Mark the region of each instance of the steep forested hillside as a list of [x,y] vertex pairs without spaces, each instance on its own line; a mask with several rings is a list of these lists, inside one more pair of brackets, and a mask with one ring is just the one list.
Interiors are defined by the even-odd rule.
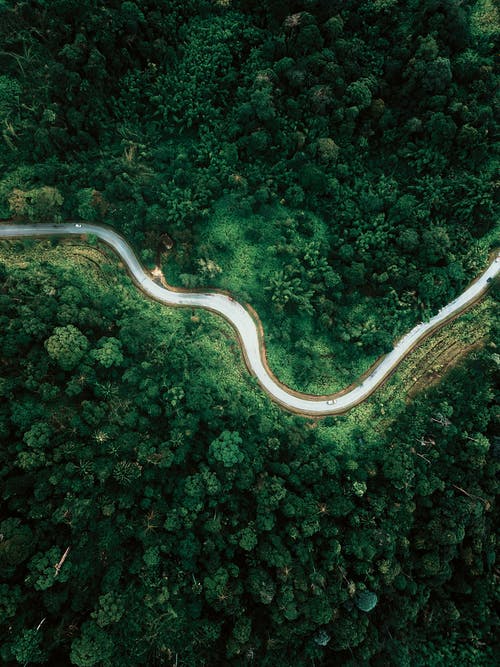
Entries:
[[[92,237],[87,245],[25,242],[0,244],[0,660],[7,667],[26,664],[184,667],[257,666],[493,667],[498,621],[495,604],[495,474],[498,470],[498,415],[493,374],[499,363],[492,332],[473,341],[468,359],[431,388],[413,392],[410,402],[397,385],[387,402],[377,395],[348,415],[316,421],[289,415],[271,403],[246,372],[234,334],[223,321],[207,313],[163,309],[142,299]],[[91,220],[113,225],[133,243],[144,264],[153,265],[165,232],[174,240],[172,251],[161,259],[167,277],[182,286],[224,286],[256,307],[264,323],[271,367],[289,385],[312,392],[347,384],[401,332],[449,300],[480,271],[495,240],[496,78],[493,59],[498,39],[498,11],[490,0],[106,0],[0,0],[0,217],[34,221]]]

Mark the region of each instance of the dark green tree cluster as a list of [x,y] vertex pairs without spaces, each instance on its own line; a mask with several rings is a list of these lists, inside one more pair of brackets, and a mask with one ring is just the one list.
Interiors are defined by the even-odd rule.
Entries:
[[[148,306],[112,267],[104,264],[99,280],[66,260],[54,263],[54,250],[48,264],[45,258],[0,265],[0,492],[0,661],[7,666],[20,664],[127,665],[284,665],[409,665],[494,664],[492,641],[498,631],[494,606],[496,454],[494,445],[493,374],[497,357],[492,347],[478,353],[438,388],[430,390],[396,415],[384,432],[374,431],[369,423],[344,418],[316,423],[285,414],[231,366],[242,362],[228,344],[221,350],[226,330],[213,316]],[[24,244],[7,247],[13,259]]]

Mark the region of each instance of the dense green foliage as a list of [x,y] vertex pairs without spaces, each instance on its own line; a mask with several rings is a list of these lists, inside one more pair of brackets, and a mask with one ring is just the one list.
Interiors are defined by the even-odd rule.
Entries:
[[[144,262],[154,259],[160,234],[168,232],[174,240],[174,272],[186,285],[205,284],[234,287],[258,309],[269,335],[271,362],[281,376],[285,358],[290,369],[283,379],[299,388],[312,390],[333,376],[341,384],[389,346],[393,336],[454,296],[484,263],[487,247],[479,242],[492,227],[495,118],[493,107],[495,80],[493,68],[495,13],[471,1],[317,0],[227,0],[109,1],[34,1],[0,3],[1,34],[0,123],[4,137],[0,147],[0,199],[5,211],[42,218],[57,215],[103,220],[122,230],[142,252]],[[216,239],[208,231],[216,201],[226,210],[228,236],[221,222]],[[243,262],[251,279],[238,290]]]
[[[91,239],[93,247],[80,263],[55,243],[2,243],[0,261],[0,662],[7,667],[25,664],[186,667],[320,665],[419,667],[493,666],[498,617],[495,612],[495,480],[499,453],[493,377],[499,356],[487,342],[436,386],[405,405],[403,395],[383,406],[377,396],[345,417],[315,421],[289,415],[271,403],[245,371],[233,331],[209,313],[165,309],[143,300]],[[394,336],[450,299],[482,268],[493,240],[496,191],[492,184],[496,164],[493,55],[499,27],[491,0],[106,0],[0,0],[0,216],[39,222],[78,218],[108,223],[125,234],[147,265],[157,261],[163,233],[175,240],[165,268],[170,278],[186,286],[223,286],[254,305],[264,321],[272,366],[283,380],[302,389],[344,385],[390,345]]]
[[491,641],[497,632],[492,577],[495,560],[495,473],[498,469],[498,450],[489,446],[494,427],[492,373],[498,360],[493,347],[475,354],[467,366],[405,408],[402,403],[382,424],[364,418],[361,408],[346,417],[315,422],[287,415],[254,386],[242,365],[240,354],[223,321],[207,313],[171,310],[144,301],[112,265],[105,264],[97,275],[50,250],[29,254],[19,242],[6,248],[12,261],[1,267],[0,312],[0,474],[2,498],[1,532],[0,659],[2,664],[149,665],[304,665],[314,664],[371,665],[493,665]]

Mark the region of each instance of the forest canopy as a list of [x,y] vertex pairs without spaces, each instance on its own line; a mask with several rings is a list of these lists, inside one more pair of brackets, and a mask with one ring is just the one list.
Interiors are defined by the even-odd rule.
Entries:
[[[496,548],[495,475],[498,471],[495,327],[468,348],[468,360],[407,402],[401,394],[386,405],[376,396],[347,416],[316,421],[288,415],[270,402],[247,374],[232,330],[209,313],[165,310],[140,298],[105,250],[91,238],[89,245],[3,241],[0,252],[0,661],[8,667],[27,664],[212,666],[359,665],[414,667],[494,664]],[[498,213],[496,76],[494,58],[499,32],[498,11],[490,0],[140,0],[0,0],[0,217],[30,222],[95,221],[113,226],[131,241],[145,266],[161,263],[169,280],[184,287],[221,286],[256,308],[264,323],[272,369],[292,387],[317,392],[346,385],[392,345],[395,337],[455,297],[484,265],[494,244]],[[166,233],[174,244],[167,257],[159,255]]]

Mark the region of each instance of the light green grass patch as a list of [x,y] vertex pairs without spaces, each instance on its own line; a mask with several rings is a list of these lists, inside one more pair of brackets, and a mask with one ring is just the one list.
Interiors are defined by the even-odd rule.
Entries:
[[262,275],[268,275],[281,267],[275,255],[274,248],[279,241],[281,234],[280,229],[284,216],[278,212],[274,219],[266,219],[258,215],[242,218],[228,200],[222,200],[215,208],[214,215],[205,223],[199,255],[207,254],[205,258],[213,260],[223,271],[213,279],[213,284],[220,288],[227,289],[244,298],[262,301],[263,295]]

